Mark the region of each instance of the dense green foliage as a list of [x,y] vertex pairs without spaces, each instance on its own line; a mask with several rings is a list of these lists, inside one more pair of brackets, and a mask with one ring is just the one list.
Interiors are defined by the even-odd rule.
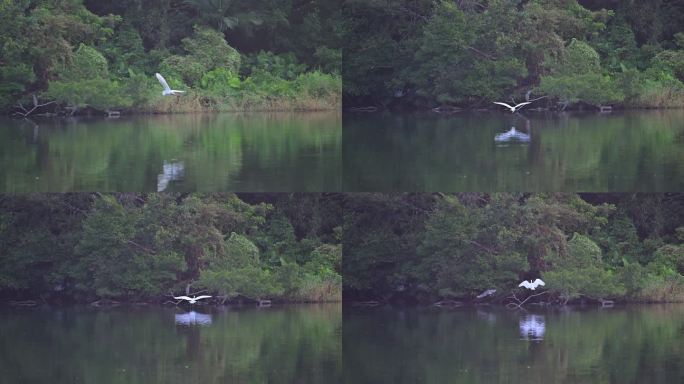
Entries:
[[547,288],[562,302],[582,297],[653,301],[684,300],[684,225],[684,196],[677,194],[644,195],[606,194],[573,195],[569,194],[472,194],[453,195],[431,194],[373,194],[347,195],[345,205],[344,264],[343,268],[345,292],[350,298],[369,297],[387,300],[435,300],[439,298],[471,298],[487,289],[494,288],[504,295],[516,289],[520,280],[540,277],[547,282]]
[[96,298],[130,299],[161,298],[172,292],[178,293],[205,289],[228,300],[238,297],[252,299],[268,298],[298,301],[338,300],[341,292],[340,198],[335,195],[308,194],[304,195],[245,195],[240,197],[228,194],[200,195],[145,194],[61,194],[53,195],[3,196],[0,200],[0,251],[2,263],[0,271],[0,291],[48,300],[59,299],[92,300]]
[[[341,93],[340,64],[340,9],[326,1],[301,2],[294,0],[282,1],[262,0],[254,1],[234,0],[230,1],[174,0],[153,2],[138,0],[111,1],[70,0],[8,0],[0,3],[0,110],[25,113],[31,106],[35,94],[40,104],[50,101],[58,102],[34,112],[53,111],[56,105],[72,110],[87,107],[104,110],[113,108],[163,112],[206,110],[278,109],[329,109],[337,107]],[[277,70],[264,69],[271,78],[281,83],[282,93],[272,92],[268,83],[253,75],[252,64],[264,55],[287,57],[298,69],[298,76],[288,76]],[[218,70],[231,74],[227,79],[214,76],[213,82],[222,81],[233,92],[220,94],[200,84],[204,76]],[[184,98],[162,98],[160,85],[154,78],[154,72],[161,72],[173,88],[189,91]],[[324,96],[316,93],[320,87],[325,89]],[[246,82],[249,86],[239,87],[240,82]]]
[[345,35],[343,50],[343,70],[345,98],[350,105],[376,105],[402,107],[433,107],[438,105],[489,106],[493,100],[522,100],[529,91],[535,97],[546,95],[550,98],[538,102],[537,106],[553,106],[557,100],[563,107],[580,102],[596,105],[615,104],[626,106],[667,107],[684,105],[684,34],[680,28],[684,23],[684,3],[664,0],[650,2],[583,0],[489,0],[481,1],[459,0],[402,0],[389,2],[374,0],[347,0],[343,12]]

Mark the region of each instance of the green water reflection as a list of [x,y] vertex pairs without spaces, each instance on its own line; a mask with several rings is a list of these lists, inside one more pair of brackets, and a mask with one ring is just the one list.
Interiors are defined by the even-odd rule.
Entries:
[[487,307],[451,310],[427,309],[366,309],[344,308],[343,356],[346,383],[462,383],[466,384],[493,383],[526,384],[559,383],[684,383],[684,305],[579,310],[511,311]]
[[0,383],[129,383],[184,383],[341,383],[342,368],[341,355],[341,305],[312,305],[277,308],[240,310],[232,309],[210,313],[210,323],[188,325],[177,317],[182,311],[169,309],[137,308],[101,310],[83,309],[46,310],[39,309],[19,310],[4,309],[0,311]]
[[337,113],[227,114],[148,116],[114,119],[97,119],[27,121],[0,119],[0,192],[140,191],[336,191],[341,187],[341,116]]
[[[457,113],[447,117],[433,113],[411,114],[349,114],[344,116],[343,144],[344,190],[351,191],[574,191],[596,192],[675,191],[684,189],[684,110],[601,114],[593,113],[558,114],[530,112],[520,115],[497,113]],[[511,127],[531,137],[529,142],[494,142],[497,135],[509,131]]]

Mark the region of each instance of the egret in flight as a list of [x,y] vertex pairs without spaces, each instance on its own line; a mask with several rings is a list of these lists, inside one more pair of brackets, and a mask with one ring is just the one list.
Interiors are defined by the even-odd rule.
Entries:
[[514,106],[510,106],[509,104],[501,102],[494,102],[494,104],[496,104],[501,105],[506,107],[511,111],[509,112],[514,113],[519,109],[528,104],[531,104],[531,102],[526,102],[520,103]]
[[172,90],[162,75],[158,73],[154,74],[158,80],[164,88],[162,95],[166,96],[171,95],[178,95],[184,93],[185,93],[185,91],[177,90]]
[[536,280],[532,281],[522,281],[519,285],[519,287],[524,287],[531,290],[535,290],[538,286],[545,286],[545,284],[541,279],[537,278]]
[[207,298],[211,298],[213,296],[204,295],[200,295],[202,296],[195,296],[191,297],[185,296],[177,296],[179,297],[174,296],[174,299],[177,300],[183,300],[187,301],[191,304],[194,304],[199,300]]

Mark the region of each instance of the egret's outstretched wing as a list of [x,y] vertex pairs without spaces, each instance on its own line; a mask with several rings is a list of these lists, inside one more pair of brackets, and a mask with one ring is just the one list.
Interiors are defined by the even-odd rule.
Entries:
[[204,295],[202,295],[194,298],[196,299],[194,300],[198,300],[207,298],[211,298],[213,296]]
[[510,109],[512,109],[514,108],[506,103],[500,102],[492,102],[495,104],[501,105],[506,107]]
[[526,281],[521,282],[519,285],[519,287],[524,287],[529,289],[530,288],[530,284],[529,282],[525,280]]
[[164,87],[165,91],[171,91],[170,87],[167,82],[161,74],[157,73],[155,75],[158,80],[162,85]]
[[536,279],[533,283],[536,287],[538,285],[545,286],[544,280],[543,282],[540,278]]
[[174,295],[174,299],[179,300],[189,300],[187,301],[193,300],[190,297],[186,296],[181,296],[175,297]]
[[519,104],[518,104],[514,107],[512,108],[516,109],[521,108],[523,106],[528,105],[526,104],[531,104],[531,102],[524,102]]

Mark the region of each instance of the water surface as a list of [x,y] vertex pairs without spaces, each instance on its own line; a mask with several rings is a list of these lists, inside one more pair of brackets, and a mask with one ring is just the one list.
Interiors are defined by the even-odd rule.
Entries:
[[470,191],[558,191],[596,192],[677,191],[684,190],[684,110],[617,112],[607,114],[591,113],[548,113],[525,111],[519,115],[491,112],[471,113],[463,112],[445,116],[434,113],[400,114],[373,114],[351,113],[344,116],[343,145],[344,187],[345,191],[434,191],[447,192]]
[[163,308],[65,309],[24,309],[0,308],[0,383],[44,384],[81,383],[173,384],[206,383],[341,383],[341,306],[333,304],[277,307],[258,309],[197,310],[193,312],[184,310]]
[[584,309],[512,311],[500,308],[424,309],[344,308],[343,352],[345,383],[423,383],[490,384],[494,383],[521,384],[569,383],[663,384],[684,383],[684,305],[674,306],[648,306],[602,309],[593,307]]
[[7,193],[23,192],[120,191],[142,192],[153,191],[284,191],[318,192],[339,190],[341,186],[341,116],[337,113],[227,114],[227,113],[124,117],[117,119],[91,118],[74,119],[20,120],[0,119],[0,192]]

